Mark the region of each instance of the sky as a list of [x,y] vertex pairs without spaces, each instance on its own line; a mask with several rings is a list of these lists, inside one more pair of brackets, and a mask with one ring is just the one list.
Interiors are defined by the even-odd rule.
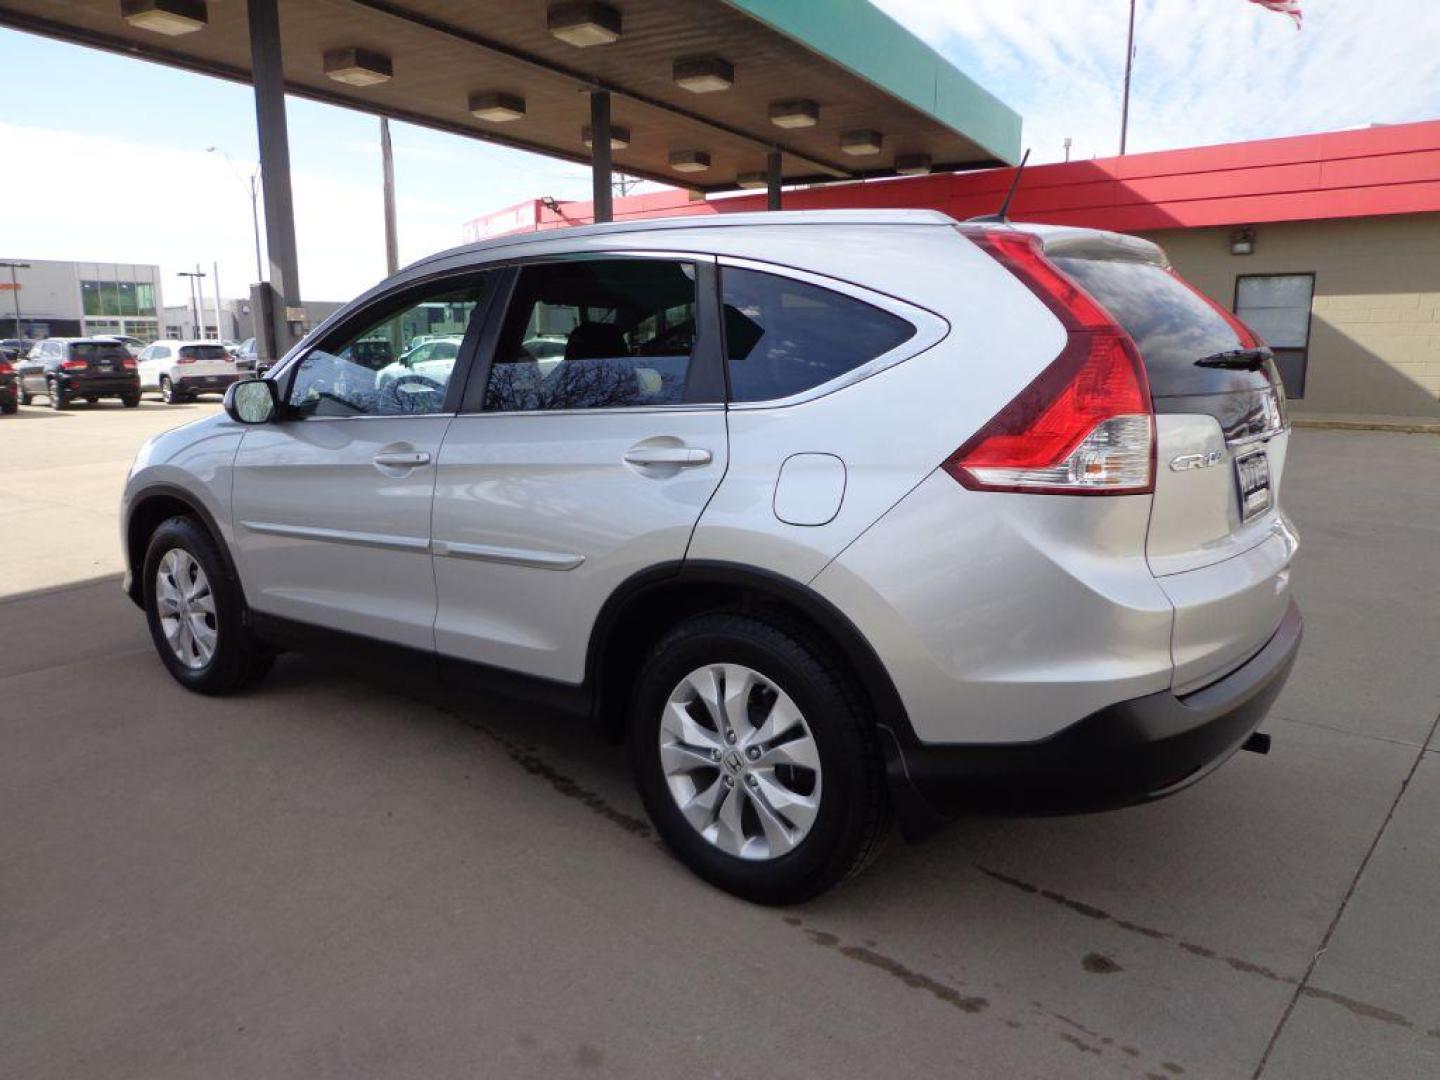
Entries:
[[[0,258],[160,263],[167,303],[182,303],[188,294],[178,270],[217,264],[225,297],[242,295],[255,273],[248,179],[257,158],[252,97],[247,87],[0,29],[0,144],[7,167],[0,171]],[[1305,0],[1303,33],[1288,18],[1242,0],[1140,0],[1129,150],[1133,152],[1440,118],[1440,3],[1435,0]],[[1067,136],[1075,159],[1116,153],[1128,7],[1126,0],[877,0],[888,12],[1025,118],[1023,142],[1036,162],[1062,160]],[[288,109],[302,293],[313,300],[346,300],[385,276],[378,122],[373,116],[291,98]],[[460,242],[464,221],[531,197],[589,198],[586,168],[399,123],[393,127],[401,264]]]

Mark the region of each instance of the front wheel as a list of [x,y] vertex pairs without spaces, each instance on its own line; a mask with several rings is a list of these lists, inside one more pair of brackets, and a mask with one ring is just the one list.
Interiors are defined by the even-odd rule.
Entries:
[[188,689],[211,695],[226,695],[258,681],[268,670],[275,656],[245,625],[243,596],[207,530],[192,517],[180,516],[165,520],[152,535],[144,563],[144,593],[147,621],[156,651],[173,677]]
[[121,399],[122,405],[126,408],[135,408],[139,406],[141,402],[141,398],[139,393],[123,395]]
[[665,636],[645,660],[630,712],[630,748],[641,796],[657,830],[674,852],[703,879],[745,899],[768,904],[791,904],[811,898],[860,870],[885,837],[890,818],[881,758],[873,724],[842,666],[829,650],[783,620],[763,615],[716,613],[688,619]]

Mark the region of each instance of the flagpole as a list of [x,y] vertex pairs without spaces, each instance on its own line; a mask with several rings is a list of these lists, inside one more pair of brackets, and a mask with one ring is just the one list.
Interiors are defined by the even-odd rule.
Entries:
[[1129,25],[1122,111],[1122,124],[1120,142],[1120,155],[1125,156],[1128,137],[1128,121],[1134,53],[1134,40],[1137,0],[1130,0]]

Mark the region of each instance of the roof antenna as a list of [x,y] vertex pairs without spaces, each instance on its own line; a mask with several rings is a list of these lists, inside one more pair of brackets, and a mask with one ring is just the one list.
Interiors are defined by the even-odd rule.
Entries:
[[1012,183],[997,213],[989,215],[983,215],[970,218],[969,221],[979,223],[1007,223],[1009,208],[1018,188],[1031,152],[1027,147],[1024,153],[1015,173]]

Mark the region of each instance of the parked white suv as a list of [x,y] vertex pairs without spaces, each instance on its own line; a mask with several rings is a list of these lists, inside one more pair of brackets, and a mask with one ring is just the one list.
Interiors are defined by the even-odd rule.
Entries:
[[222,393],[238,379],[235,358],[222,343],[216,341],[167,339],[154,342],[141,350],[137,358],[142,391],[158,391],[167,404],[181,403],[201,393]]
[[[1271,353],[1240,322],[1174,276],[1157,246],[1128,237],[1079,229],[958,223],[936,212],[853,212],[740,215],[589,227],[492,241],[432,256],[385,282],[326,321],[264,379],[238,383],[220,414],[154,438],[139,454],[123,497],[128,592],[144,608],[160,659],[185,687],[226,694],[258,679],[278,647],[338,639],[454,681],[525,693],[588,716],[604,737],[629,739],[640,792],[661,836],[702,877],[751,900],[789,903],[815,894],[860,867],[896,812],[908,833],[968,811],[1070,811],[1122,805],[1176,792],[1243,746],[1264,748],[1255,730],[1288,674],[1302,630],[1288,587],[1296,534],[1277,504],[1289,434]],[[413,341],[458,339],[453,362],[396,372]]]

